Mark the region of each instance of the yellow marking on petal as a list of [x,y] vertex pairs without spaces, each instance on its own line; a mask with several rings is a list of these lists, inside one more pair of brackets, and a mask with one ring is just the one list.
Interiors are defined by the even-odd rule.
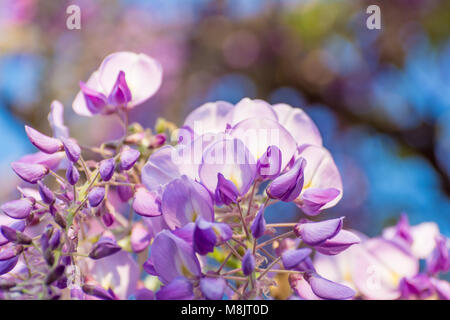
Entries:
[[192,216],[191,221],[194,222],[197,220],[198,214],[195,210],[192,214]]
[[182,263],[181,266],[181,273],[187,278],[192,278],[193,276],[193,275],[186,266]]

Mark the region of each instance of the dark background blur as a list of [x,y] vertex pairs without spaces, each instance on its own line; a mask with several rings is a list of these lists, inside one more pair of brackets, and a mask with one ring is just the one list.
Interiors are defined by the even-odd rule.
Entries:
[[[152,127],[156,118],[162,116],[181,124],[186,113],[205,102],[220,99],[235,103],[245,96],[265,99],[273,103],[284,102],[305,109],[316,122],[341,171],[344,182],[344,197],[338,206],[328,211],[330,215],[347,215],[346,224],[370,235],[378,234],[382,227],[393,223],[402,211],[408,212],[412,224],[433,220],[439,223],[442,232],[450,236],[450,1],[428,0],[302,0],[114,0],[96,1],[0,0],[0,172],[1,180],[0,201],[17,196],[13,188],[19,182],[10,169],[9,162],[35,150],[24,134],[23,124],[29,124],[45,133],[51,133],[46,119],[51,101],[56,98],[64,103],[67,123],[73,136],[84,144],[93,145],[102,139],[116,136],[114,119],[106,117],[83,118],[74,114],[71,107],[80,80],[85,81],[108,53],[125,50],[147,53],[160,61],[164,68],[163,86],[154,98],[133,110],[131,119]],[[368,30],[366,8],[373,3],[381,7],[381,30]],[[81,7],[81,30],[68,30],[66,9],[72,3]],[[278,217],[292,207],[278,209]]]

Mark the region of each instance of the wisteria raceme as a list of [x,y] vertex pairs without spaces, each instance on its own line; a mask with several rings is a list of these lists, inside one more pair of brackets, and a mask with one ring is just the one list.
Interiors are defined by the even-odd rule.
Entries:
[[[30,141],[39,151],[11,163],[12,170],[27,184],[18,187],[20,196],[1,205],[0,226],[0,296],[6,299],[254,299],[450,299],[450,284],[438,276],[450,270],[449,241],[433,222],[411,227],[405,214],[396,226],[387,228],[380,237],[369,238],[359,232],[347,229],[347,220],[342,217],[326,219],[322,211],[336,205],[343,196],[342,178],[331,154],[323,144],[319,129],[303,110],[286,104],[271,105],[263,100],[244,98],[235,105],[224,101],[208,102],[193,110],[179,128],[166,120],[159,120],[153,130],[128,121],[128,111],[152,97],[161,85],[162,69],[158,62],[143,53],[119,52],[108,56],[86,82],[80,82],[80,90],[71,106],[79,115],[100,117],[112,114],[123,118],[124,134],[120,139],[105,142],[95,147],[87,147],[71,135],[63,120],[64,106],[58,101],[52,102],[48,118],[52,132],[50,136],[26,125],[25,131]],[[287,222],[279,205],[295,205],[303,214],[297,221]],[[420,259],[426,259],[426,267],[420,268]]]

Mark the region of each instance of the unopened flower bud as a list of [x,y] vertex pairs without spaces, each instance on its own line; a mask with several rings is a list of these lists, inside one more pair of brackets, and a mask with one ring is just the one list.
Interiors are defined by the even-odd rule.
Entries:
[[65,266],[63,265],[58,265],[48,274],[45,280],[45,284],[48,285],[49,285],[58,280],[63,275],[65,270]]
[[103,200],[105,196],[105,188],[101,187],[95,187],[89,192],[88,196],[88,200],[91,207],[97,207]]
[[114,173],[115,166],[115,162],[114,158],[109,158],[111,159],[106,159],[101,161],[99,167],[99,172],[101,177],[104,182],[109,181],[112,177]]

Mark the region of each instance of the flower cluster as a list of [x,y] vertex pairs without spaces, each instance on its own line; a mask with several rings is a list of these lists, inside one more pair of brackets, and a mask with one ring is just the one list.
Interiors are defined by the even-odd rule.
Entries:
[[[80,82],[80,90],[73,103],[73,108],[80,116],[117,115],[124,126],[124,135],[118,140],[105,142],[98,147],[81,146],[70,134],[63,120],[63,104],[52,102],[49,120],[53,133],[50,137],[26,125],[25,130],[30,141],[39,151],[11,164],[13,170],[28,186],[18,188],[20,199],[2,204],[0,220],[0,296],[9,299],[270,299],[350,299],[357,295],[372,298],[408,298],[413,295],[448,297],[448,284],[434,276],[449,269],[447,239],[436,235],[437,244],[428,261],[427,274],[418,274],[418,260],[406,251],[414,249],[415,233],[403,219],[396,228],[388,231],[383,239],[367,239],[358,233],[343,229],[344,217],[318,221],[314,216],[337,204],[343,195],[341,177],[330,153],[323,145],[319,130],[303,110],[284,104],[271,105],[264,101],[245,98],[235,105],[220,101],[207,103],[190,112],[181,128],[160,118],[153,131],[128,122],[128,111],[153,96],[161,84],[162,71],[158,62],[143,54],[120,52],[107,57],[86,83]],[[290,223],[266,223],[266,209],[279,202],[293,203],[305,214],[303,219]],[[347,275],[322,267],[327,264],[333,265],[351,254],[360,266],[348,282]],[[370,267],[382,270],[383,279],[380,292],[360,285]],[[85,161],[86,154],[96,155]]]

